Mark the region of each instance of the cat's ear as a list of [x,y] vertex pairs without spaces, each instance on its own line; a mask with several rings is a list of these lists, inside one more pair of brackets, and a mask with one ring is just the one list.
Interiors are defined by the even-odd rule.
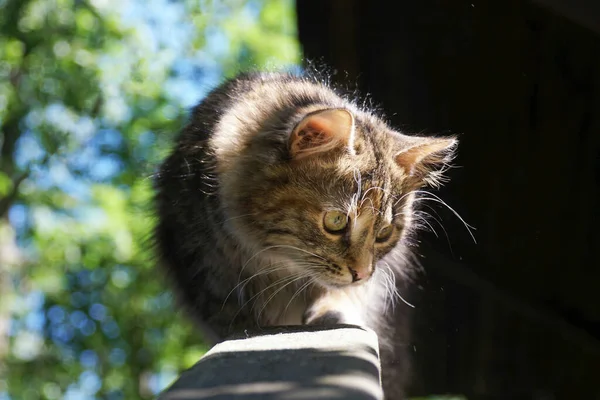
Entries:
[[395,156],[396,164],[401,167],[406,175],[409,184],[416,187],[424,185],[429,185],[436,186],[440,184],[440,179],[447,168],[449,162],[453,159],[458,140],[454,137],[437,138],[433,137],[404,137],[409,140],[404,141],[402,148]]
[[351,152],[353,148],[354,134],[355,129],[354,124],[354,117],[348,110],[342,109],[328,109],[311,113],[304,117],[291,133],[288,144],[291,157],[297,160],[313,155],[326,153],[332,150],[344,148]]

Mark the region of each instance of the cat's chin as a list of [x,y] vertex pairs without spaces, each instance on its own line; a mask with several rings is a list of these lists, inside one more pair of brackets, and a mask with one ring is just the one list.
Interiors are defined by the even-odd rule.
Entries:
[[325,289],[342,289],[350,286],[351,285],[346,283],[330,282],[318,282],[320,286],[321,286]]

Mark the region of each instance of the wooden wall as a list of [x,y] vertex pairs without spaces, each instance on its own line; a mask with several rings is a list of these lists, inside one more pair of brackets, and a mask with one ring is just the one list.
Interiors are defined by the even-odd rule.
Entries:
[[414,1],[357,0],[297,1],[300,40],[307,58],[322,60],[338,71],[335,79],[357,81],[359,89],[381,104],[393,123],[408,132],[460,133],[458,168],[451,171],[452,182],[442,191],[442,197],[476,228],[477,245],[452,213],[438,209],[450,239],[438,228],[439,238],[427,233],[421,251],[426,272],[411,299],[416,302],[414,338],[416,374],[413,390],[414,394],[451,392],[468,394],[470,399],[600,399],[600,227],[600,35],[538,5],[516,0],[461,1],[424,0]]

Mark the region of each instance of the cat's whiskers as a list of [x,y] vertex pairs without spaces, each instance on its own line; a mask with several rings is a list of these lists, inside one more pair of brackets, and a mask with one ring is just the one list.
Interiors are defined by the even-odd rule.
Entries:
[[217,189],[219,186],[217,181],[217,184],[213,184],[205,181],[215,180],[209,176],[204,174],[203,176],[202,174],[203,181],[203,185],[215,189]]
[[[238,277],[238,284],[230,291],[225,300],[223,306],[232,293],[242,284],[242,290],[249,281],[259,276],[265,275],[276,272],[286,270],[290,270],[292,266],[307,266],[311,267],[317,265],[316,264],[301,260],[293,261],[282,260],[278,262],[269,264],[269,267],[264,267],[249,277],[240,282],[241,276],[245,267],[242,268]],[[290,248],[304,252],[316,258],[324,260],[324,258],[312,253],[293,246],[283,245],[274,245],[262,250],[263,251],[278,247]]]
[[404,251],[400,252],[396,252],[394,253],[394,257],[399,257],[405,265],[410,265],[413,267],[421,267],[421,263],[419,259],[415,253],[405,248]]
[[464,225],[471,237],[475,244],[477,242],[474,235],[472,232],[475,228],[469,225],[460,215],[457,211],[456,211],[440,198],[436,195],[428,191],[423,190],[419,190],[414,193],[422,193],[433,197],[418,197],[414,200],[415,202],[420,201],[427,201],[427,200],[436,202],[448,208]]
[[319,259],[326,261],[327,260],[323,257],[309,251],[290,245],[272,245],[274,246],[269,246],[269,249],[278,248],[286,248],[296,250],[298,251],[303,252]]
[[394,213],[392,216],[392,218],[395,218],[397,216],[404,216],[412,214],[409,211],[407,214],[407,212],[403,210],[404,211],[397,212],[399,213]]
[[361,205],[363,200],[364,201],[365,198],[368,193],[372,190],[377,189],[381,190],[385,192],[385,188],[384,190],[382,187],[376,186],[372,186],[366,190],[363,194],[361,200]]
[[[256,317],[257,323],[259,323],[261,315],[271,301],[282,291],[287,287],[292,284],[303,279],[309,278],[307,282],[303,283],[295,292],[286,305],[284,312],[280,316],[285,314],[285,313],[295,297],[300,293],[305,292],[305,290],[309,285],[317,280],[314,273],[324,267],[321,264],[305,260],[292,261],[292,265],[296,267],[304,267],[307,269],[302,271],[297,271],[286,277],[281,278],[276,282],[259,292],[258,295],[262,295],[263,293],[279,284],[283,285],[275,291],[265,300]],[[253,310],[259,297],[255,294],[256,299],[252,308]]]
[[[271,265],[284,265],[276,268],[263,268],[259,271],[249,278],[245,279],[246,282],[243,285],[241,289],[242,291],[248,285],[250,280],[255,277],[268,275],[278,273],[276,272],[284,271],[288,272],[287,276],[296,274],[299,272],[292,269],[295,267],[305,267],[310,269],[314,264],[307,262],[298,261],[294,262],[283,261]],[[284,276],[278,275],[279,278],[283,278]]]
[[[426,207],[434,213],[437,218],[436,220],[439,224],[439,220],[441,220],[441,218],[436,209],[435,209],[430,205],[425,202],[424,201],[423,206]],[[428,213],[423,210],[419,210],[423,212],[424,212],[429,216],[432,218],[436,218],[433,215]]]
[[[395,275],[394,277],[394,283],[393,290],[395,295],[399,298],[407,305],[412,308],[415,308],[415,306],[407,301],[408,300],[405,300],[399,292],[396,285],[395,284]],[[382,261],[390,270],[393,274],[393,271],[387,262],[383,261]]]
[[277,263],[271,264],[267,267],[263,268],[245,279],[240,281],[241,275],[238,279],[238,282],[234,288],[230,291],[224,300],[222,305],[222,309],[233,292],[241,286],[242,291],[249,282],[249,281],[260,276],[265,275],[276,272],[289,269],[289,263],[282,261]]
[[413,191],[409,191],[398,198],[393,205],[394,206],[395,206],[406,197],[407,197],[414,193]]
[[[273,291],[269,296],[264,304],[272,299],[273,295],[279,293],[279,291],[287,286],[287,285],[307,276],[309,275],[304,272],[298,272],[282,277],[276,280],[261,290],[253,296],[252,296],[250,300],[255,300],[253,305],[251,306],[251,310],[253,310],[257,307],[256,303],[261,296],[272,289]],[[282,285],[281,287],[277,288],[278,285]]]
[[384,187],[376,186],[372,186],[363,193],[360,203],[360,206],[358,207],[362,207],[365,201],[368,199],[369,199],[373,205],[373,203],[371,198],[367,198],[366,196],[371,190],[376,189],[380,190],[385,194],[390,194],[389,190],[382,188]]
[[[432,217],[434,219],[441,225],[441,223],[430,214],[424,211],[418,210],[413,212],[415,217],[418,218],[418,221],[422,221],[434,234],[437,237],[439,237],[436,230],[433,227],[427,220],[425,217],[426,216]],[[425,214],[425,216],[424,216],[420,214]],[[443,225],[442,228],[443,230]]]
[[[311,276],[310,269],[311,268],[318,265],[310,262],[299,261],[293,262],[282,261],[274,264],[270,264],[271,268],[263,268],[248,278],[237,284],[229,293],[223,303],[223,308],[230,295],[241,285],[243,285],[241,290],[244,290],[245,286],[249,283],[249,281],[257,277],[267,275],[276,272],[285,270],[290,272],[290,274],[282,277],[275,281],[270,283],[269,285],[248,299],[239,309],[236,313],[233,319],[238,315],[240,311],[254,299],[258,300],[258,297],[268,290],[273,288],[279,284],[285,284],[289,279],[291,284],[296,280]],[[302,267],[308,267],[310,271],[293,271],[290,267],[292,265]]]
[[[434,230],[433,226],[429,223],[425,217],[431,217],[440,226],[444,233],[452,255],[453,253],[452,245],[447,231],[441,221],[441,218],[435,209],[424,202],[424,206],[428,208],[434,213],[435,213],[438,218],[427,212],[423,210],[419,210],[414,212],[416,216],[420,217],[422,221],[426,223],[438,238],[439,237],[436,231]],[[425,216],[419,214],[424,214]]]
[[258,256],[266,251],[271,250],[271,249],[280,247],[283,245],[271,245],[273,246],[268,246],[260,250],[255,253],[245,262],[240,271],[238,277],[238,283],[240,280],[243,272],[250,262]]
[[[364,201],[369,200],[371,204],[371,206],[369,207],[373,212],[375,214],[381,214],[381,212],[375,207],[373,202],[371,198],[364,199],[366,200],[361,201],[361,208],[364,206],[362,205]],[[368,207],[363,207],[366,208]]]
[[246,302],[239,307],[237,312],[233,316],[230,324],[230,328],[231,327],[235,319],[239,314],[251,301],[255,299],[266,291],[278,285],[287,281],[296,279],[296,275],[288,275],[273,282],[248,299]]
[[397,303],[397,299],[402,296],[400,296],[397,288],[396,281],[396,276],[394,272],[390,266],[386,262],[386,269],[387,273],[390,297],[391,297],[391,304],[393,309],[394,309]]
[[291,281],[284,284],[278,289],[271,294],[263,304],[258,313],[256,317],[257,323],[259,323],[261,314],[267,306],[270,301],[279,293],[291,284],[300,280],[311,276],[311,275],[312,274],[304,272],[306,273],[299,274],[293,279]]
[[391,270],[390,266],[386,262],[384,265],[386,268],[381,269],[381,273],[383,274],[386,295],[384,303],[384,313],[387,313],[390,304],[394,310],[396,299],[394,295],[395,293],[395,276]]
[[285,316],[287,311],[287,310],[292,303],[295,298],[301,293],[304,293],[305,297],[306,295],[306,290],[308,286],[316,281],[315,277],[308,279],[303,285],[299,287],[290,299],[286,305],[286,306],[280,316]]

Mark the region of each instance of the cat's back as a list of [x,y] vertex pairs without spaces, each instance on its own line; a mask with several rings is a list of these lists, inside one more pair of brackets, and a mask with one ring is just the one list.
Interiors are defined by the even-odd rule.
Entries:
[[324,105],[328,107],[347,107],[351,104],[340,95],[322,78],[315,75],[300,75],[276,72],[253,72],[243,74],[225,82],[210,92],[201,103],[194,108],[188,129],[182,136],[182,140],[196,140],[210,137],[221,138],[227,141],[236,140],[236,136],[244,136],[251,135],[262,128],[277,128],[277,123],[288,120],[289,115],[300,109],[316,104]]
[[256,136],[267,133],[277,140],[287,137],[287,132],[291,131],[295,122],[293,116],[300,115],[299,111],[326,108],[346,108],[355,109],[354,105],[340,94],[320,77],[309,75],[298,75],[287,73],[267,73],[261,72],[243,74],[223,84],[211,92],[194,110],[191,122],[183,136],[183,141],[194,142],[204,140],[211,155],[225,164],[232,162],[248,149]]
[[213,91],[207,98],[214,94],[218,96],[225,95],[230,97],[231,103],[246,102],[254,103],[258,102],[275,103],[279,102],[289,106],[301,107],[308,102],[320,101],[324,102],[339,101],[340,97],[326,79],[315,74],[297,74],[281,72],[248,72],[240,75],[226,82]]

